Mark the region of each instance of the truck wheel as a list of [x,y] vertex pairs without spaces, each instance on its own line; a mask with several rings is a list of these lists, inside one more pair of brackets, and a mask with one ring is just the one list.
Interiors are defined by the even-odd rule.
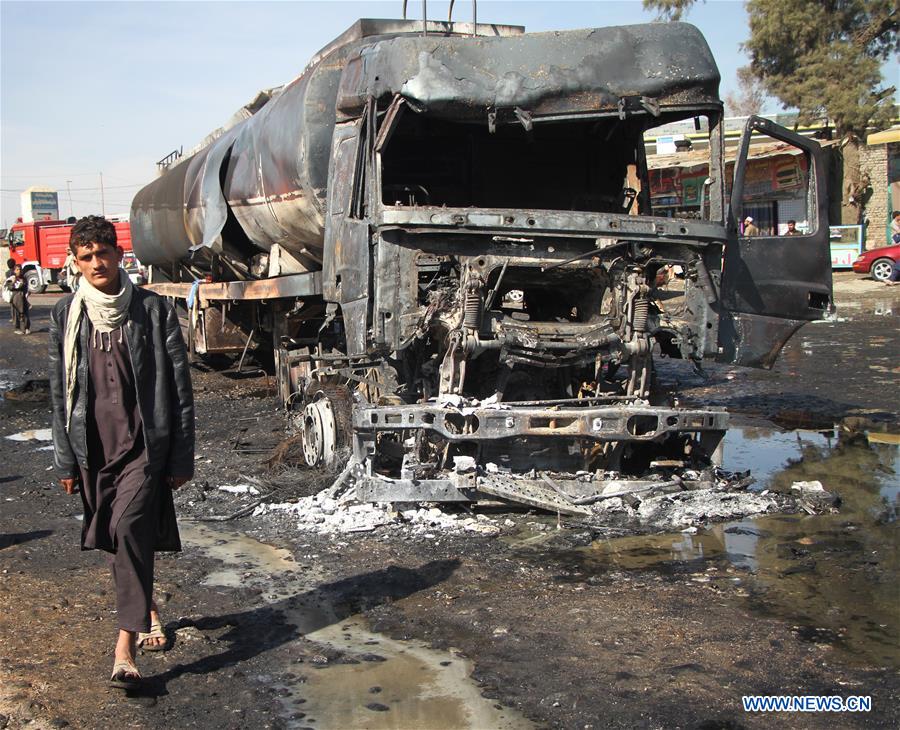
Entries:
[[27,284],[28,291],[33,294],[42,294],[46,289],[46,285],[42,284],[39,274],[35,271],[28,271],[25,276]]

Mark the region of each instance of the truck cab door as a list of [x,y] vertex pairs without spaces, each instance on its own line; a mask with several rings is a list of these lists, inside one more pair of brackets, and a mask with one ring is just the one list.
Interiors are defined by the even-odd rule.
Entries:
[[[771,368],[788,339],[806,322],[821,319],[831,308],[832,282],[825,167],[820,145],[760,117],[751,116],[746,123],[737,155],[728,219],[720,299],[721,308],[718,335],[718,361],[752,367]],[[795,219],[801,235],[784,235],[788,219]],[[763,145],[757,138],[751,158],[749,141],[754,134],[764,136]]]
[[365,355],[369,315],[370,283],[372,263],[370,250],[368,221],[362,211],[362,203],[365,193],[365,120],[336,126],[333,139],[328,186],[328,205],[325,234],[322,277],[324,300],[341,306],[348,356]]

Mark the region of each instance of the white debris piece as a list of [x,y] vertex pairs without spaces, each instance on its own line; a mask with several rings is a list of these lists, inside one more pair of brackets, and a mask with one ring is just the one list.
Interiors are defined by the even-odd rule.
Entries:
[[260,493],[256,487],[248,484],[237,484],[233,485],[222,485],[217,488],[222,491],[234,494],[242,494],[259,495]]
[[592,506],[592,511],[598,515],[610,515],[622,513],[627,513],[632,517],[635,511],[626,504],[624,500],[620,497],[610,497],[599,502]]
[[467,518],[461,521],[461,526],[465,531],[488,536],[498,535],[501,531],[500,527],[493,523],[493,521],[483,515],[478,515],[477,518]]
[[825,493],[826,491],[820,481],[815,480],[813,481],[797,481],[792,484],[792,490],[797,490],[803,493]]
[[458,473],[468,473],[476,471],[476,463],[474,457],[461,455],[453,456],[454,470]]
[[48,428],[43,429],[33,429],[6,436],[7,440],[20,441],[29,441],[33,440],[42,441],[52,441],[52,430]]

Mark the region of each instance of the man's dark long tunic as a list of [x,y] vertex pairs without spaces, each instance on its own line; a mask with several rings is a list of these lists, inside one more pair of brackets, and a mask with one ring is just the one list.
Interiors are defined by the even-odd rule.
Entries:
[[115,529],[125,509],[149,478],[148,465],[143,439],[141,418],[137,402],[130,357],[120,329],[101,334],[89,329],[88,365],[89,379],[87,435],[90,468],[81,467],[82,493],[85,509],[82,544],[87,549],[116,550]]
[[108,333],[97,333],[91,325],[88,332],[88,412],[87,420],[88,468],[80,467],[84,516],[82,543],[83,549],[101,549],[112,553],[110,561],[117,597],[118,622],[121,629],[148,632],[153,580],[154,551],[159,513],[158,503],[161,491],[169,488],[160,483],[160,473],[154,474],[148,461],[143,436],[143,429],[128,346],[121,328]]

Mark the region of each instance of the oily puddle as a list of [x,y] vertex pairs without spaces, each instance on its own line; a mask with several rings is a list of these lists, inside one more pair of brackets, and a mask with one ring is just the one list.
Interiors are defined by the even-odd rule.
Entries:
[[260,588],[262,603],[276,605],[290,625],[321,648],[321,654],[306,657],[304,663],[274,668],[270,683],[282,703],[286,717],[293,726],[313,726],[321,730],[355,728],[428,729],[453,728],[522,728],[532,726],[524,717],[481,696],[479,686],[470,679],[472,664],[454,653],[433,650],[420,643],[399,641],[370,631],[364,619],[329,599],[337,597],[321,587],[323,577],[314,570],[315,555],[302,556],[306,563],[297,563],[288,551],[269,546],[239,533],[194,523],[181,524],[183,542],[224,563],[220,569],[208,575],[204,583],[211,586]]
[[[711,526],[707,529],[596,540],[586,547],[570,549],[553,557],[581,579],[613,571],[650,570],[684,576],[685,580],[716,583],[728,595],[740,596],[756,610],[792,622],[800,640],[831,644],[859,662],[900,668],[900,592],[896,583],[900,570],[900,537],[896,518],[900,502],[900,449],[896,435],[850,430],[842,425],[819,431],[781,431],[770,426],[733,428],[727,436],[724,464],[731,470],[751,469],[757,480],[754,489],[789,490],[794,482],[819,480],[826,489],[839,494],[843,502],[837,514],[807,515],[764,515]],[[532,541],[525,552],[540,551],[539,543]]]

